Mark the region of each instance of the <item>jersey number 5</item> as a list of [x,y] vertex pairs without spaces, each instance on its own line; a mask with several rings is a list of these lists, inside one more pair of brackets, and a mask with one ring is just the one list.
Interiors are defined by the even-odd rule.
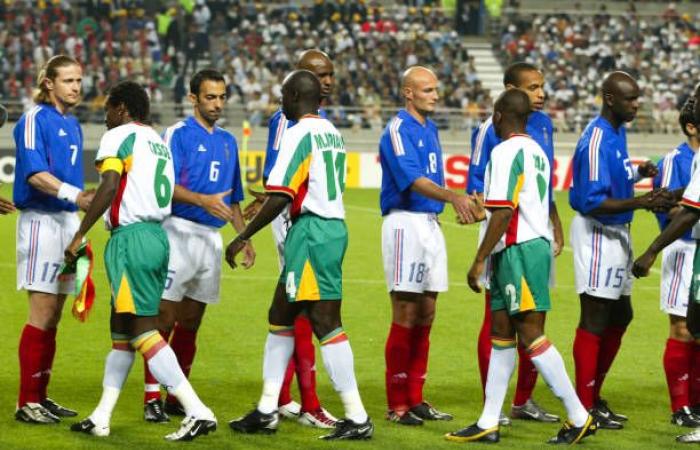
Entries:
[[334,161],[332,149],[322,152],[326,170],[326,175],[328,198],[329,201],[333,201],[337,198],[336,177],[337,179],[337,185],[341,193],[343,193],[345,186],[345,176],[346,166],[345,168],[346,154],[343,152],[338,152],[335,157],[335,161]]
[[172,195],[172,187],[170,181],[164,172],[167,162],[165,159],[161,159],[159,158],[157,163],[154,181],[154,190],[157,203],[160,208],[166,207],[170,202]]

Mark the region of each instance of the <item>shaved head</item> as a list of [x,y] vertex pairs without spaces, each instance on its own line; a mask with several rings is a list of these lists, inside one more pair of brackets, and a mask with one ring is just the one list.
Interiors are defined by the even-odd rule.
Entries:
[[408,87],[413,87],[418,81],[427,80],[433,80],[437,81],[437,77],[432,70],[426,67],[422,66],[412,66],[403,72],[401,79],[401,86],[402,90]]
[[519,89],[506,89],[498,98],[495,103],[494,108],[493,124],[497,135],[502,139],[507,139],[511,133],[523,133],[530,113],[532,109],[530,98],[526,93]]
[[319,105],[321,98],[321,85],[319,79],[311,72],[307,70],[295,70],[284,79],[282,87],[282,105],[283,111],[286,117],[291,120],[298,120],[303,114],[317,114]]
[[630,75],[622,71],[615,71],[608,75],[604,80],[602,86],[602,94],[619,95],[624,92],[634,89],[639,90],[637,83]]
[[307,70],[315,74],[321,84],[321,93],[322,99],[326,99],[331,95],[334,82],[334,66],[329,56],[323,51],[316,49],[309,49],[301,53],[296,65],[297,69]]
[[438,80],[434,72],[429,68],[422,66],[413,66],[404,71],[401,78],[401,91],[406,101],[406,110],[420,121],[424,122],[426,116],[434,112],[439,99],[438,88]]
[[636,81],[626,72],[616,71],[608,75],[604,80],[602,85],[603,103],[603,109],[601,114],[615,127],[619,127],[621,123],[633,121],[636,116],[639,106],[640,89]]

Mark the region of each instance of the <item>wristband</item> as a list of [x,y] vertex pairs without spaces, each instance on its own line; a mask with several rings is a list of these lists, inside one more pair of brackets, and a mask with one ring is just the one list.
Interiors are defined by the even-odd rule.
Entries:
[[57,198],[76,204],[77,203],[77,199],[79,195],[82,191],[77,187],[70,184],[63,182],[60,187],[57,194]]

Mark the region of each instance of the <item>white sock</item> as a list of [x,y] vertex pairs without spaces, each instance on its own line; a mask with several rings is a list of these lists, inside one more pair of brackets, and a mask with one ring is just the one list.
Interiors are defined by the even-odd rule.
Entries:
[[103,390],[101,398],[96,408],[90,416],[90,418],[97,426],[109,426],[112,413],[115,407],[120,394],[121,389],[129,373],[135,358],[133,351],[129,351],[112,349],[107,356],[105,366],[105,371],[103,379]]
[[549,344],[549,348],[535,356],[531,356],[531,360],[541,375],[556,397],[562,401],[566,409],[570,421],[577,427],[583,426],[588,418],[588,413],[580,401],[566,371],[562,357],[555,347],[545,339],[544,345]]
[[263,389],[257,408],[261,413],[269,414],[277,410],[278,405],[279,395],[289,361],[292,356],[294,349],[294,339],[293,334],[280,334],[268,333],[264,351],[263,366]]
[[214,420],[213,412],[207,407],[203,403],[194,390],[188,380],[184,378],[180,385],[173,389],[169,390],[178,400],[186,411],[187,416],[193,416],[202,419],[207,419]]
[[513,347],[501,348],[492,347],[485,391],[485,400],[482,413],[476,425],[482,429],[488,429],[498,426],[500,415],[510,379],[515,367],[516,357],[516,351],[515,344],[513,341]]
[[354,372],[354,360],[352,351],[348,340],[346,339],[339,342],[335,342],[321,345],[321,352],[325,368],[333,384],[334,388],[340,395],[344,408],[346,417],[356,423],[363,423],[367,421],[367,414],[360,397]]

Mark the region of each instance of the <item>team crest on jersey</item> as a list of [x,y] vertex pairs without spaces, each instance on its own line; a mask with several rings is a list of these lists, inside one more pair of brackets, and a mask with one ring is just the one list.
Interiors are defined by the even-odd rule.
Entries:
[[62,137],[67,136],[67,134],[62,127],[61,129],[60,127],[58,134],[58,136]]
[[198,152],[206,152],[207,150],[201,143],[198,148]]

